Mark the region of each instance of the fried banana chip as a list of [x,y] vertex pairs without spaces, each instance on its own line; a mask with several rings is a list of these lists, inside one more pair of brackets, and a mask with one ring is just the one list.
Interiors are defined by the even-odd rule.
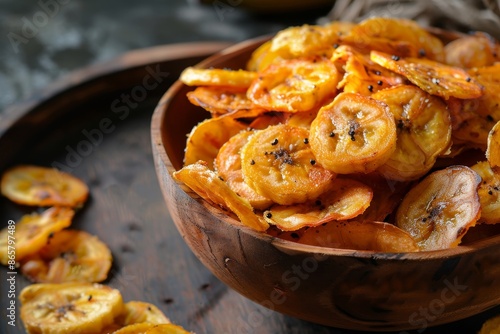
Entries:
[[158,324],[160,325],[155,325],[151,328],[146,331],[146,334],[192,334],[194,333],[186,331],[182,326],[171,324]]
[[148,330],[153,328],[156,324],[148,323],[137,323],[133,324],[124,326],[118,330],[113,332],[113,334],[143,334],[147,333]]
[[254,105],[246,96],[246,92],[236,91],[226,88],[201,86],[192,91],[188,92],[187,97],[192,104],[199,106],[210,112],[213,117],[228,116],[235,118],[255,117],[263,113],[265,110]]
[[99,333],[105,328],[113,323],[114,318],[123,311],[123,301],[119,291],[103,285],[86,283],[73,283],[47,284],[31,284],[22,290],[19,298],[22,305],[20,317],[29,333],[54,334],[81,333]]
[[270,111],[279,111],[292,112],[307,111],[319,105],[326,97],[334,95],[339,78],[336,66],[329,60],[325,58],[318,58],[314,60],[310,59],[301,59],[285,60],[267,67],[264,71],[260,72],[258,77],[248,89],[247,95],[254,104]]
[[482,32],[475,32],[474,34],[462,37],[452,41],[444,47],[446,58],[445,62],[449,65],[467,69],[469,68],[489,66],[500,60],[499,57],[500,48],[494,38],[487,34]]
[[125,309],[123,314],[118,317],[118,322],[122,324],[123,326],[140,323],[163,324],[171,323],[170,319],[166,317],[164,313],[154,305],[150,303],[139,301],[130,301],[125,304]]
[[220,118],[212,118],[203,121],[193,128],[188,137],[186,145],[184,160],[184,165],[195,163],[200,160],[206,161],[208,164],[210,169],[213,169],[213,162],[223,144],[229,140],[232,136],[245,129],[245,125],[230,117],[222,117]]
[[298,241],[299,243],[323,247],[358,250],[365,250],[385,252],[417,252],[419,249],[416,243],[408,233],[389,223],[369,221],[362,222],[356,221],[333,221],[323,225],[311,228],[306,231]]
[[307,24],[300,26],[290,27],[280,31],[273,37],[269,51],[274,53],[285,59],[289,59],[301,57],[305,57],[324,54],[326,57],[333,52],[333,45],[339,41],[339,36],[333,25],[328,27]]
[[378,168],[378,172],[390,179],[400,181],[408,181],[416,179],[427,173],[433,166],[438,156],[447,151],[451,144],[451,136],[452,130],[450,116],[446,104],[439,98],[428,94],[417,87],[408,85],[402,85],[377,92],[371,97],[387,104],[394,117],[397,128],[397,134],[396,149],[387,162]]
[[188,67],[180,74],[180,81],[189,86],[208,86],[229,87],[241,89],[243,90],[248,88],[252,82],[257,76],[257,72],[242,70],[218,69],[205,69],[192,67]]
[[335,177],[334,173],[325,169],[317,163],[309,144],[309,132],[301,127],[296,127],[280,124],[257,131],[251,136],[241,150],[241,161],[244,180],[258,193],[282,205],[287,205],[304,202],[317,197],[331,186],[331,180]]
[[413,58],[403,58],[385,53],[376,51],[371,51],[370,56],[371,60],[380,65],[386,68],[404,76],[411,82],[423,90],[432,95],[440,96],[446,99],[453,97],[464,99],[470,99],[477,98],[483,95],[483,87],[470,78],[470,75],[461,68],[454,67],[427,59]]
[[235,214],[240,220],[242,224],[255,230],[260,231],[265,231],[269,226],[265,220],[254,213],[253,209],[247,200],[239,196],[223,181],[219,177],[214,171],[210,170],[204,162],[199,162],[186,166],[173,173],[173,177],[177,180],[182,182],[196,193],[202,198],[219,207],[226,208]]
[[500,175],[500,121],[495,125],[490,132],[488,136],[486,156],[491,168],[495,173],[495,174]]
[[481,327],[480,332],[479,330],[478,334],[499,334],[500,332],[500,314],[496,316],[491,318],[485,321]]
[[338,178],[333,181],[332,188],[323,193],[313,201],[295,205],[285,206],[275,206],[264,212],[264,217],[269,224],[275,225],[280,229],[286,231],[294,231],[306,226],[317,226],[333,220],[346,220],[354,218],[363,213],[370,204],[373,194],[372,189],[361,182],[349,179]]
[[389,70],[371,61],[369,57],[358,52],[352,47],[345,45],[340,45],[335,51],[331,59],[334,63],[343,66],[345,73],[343,78],[336,87],[340,89],[344,92],[357,93],[368,96],[382,89],[397,85],[403,84],[406,80],[404,77]]
[[83,231],[75,230],[63,230],[54,233],[45,246],[40,249],[37,253],[28,256],[21,262],[21,270],[24,275],[28,277],[31,281],[43,283],[82,282],[97,283],[105,280],[111,267],[112,261],[112,256],[108,247],[95,236]]
[[215,161],[215,164],[217,172],[226,182],[233,191],[240,196],[248,200],[251,206],[257,209],[265,209],[273,204],[272,200],[258,193],[244,181],[241,162],[241,148],[247,143],[248,139],[255,131],[242,131],[231,138],[221,147]]
[[394,119],[387,105],[381,102],[359,94],[349,93],[340,93],[332,103],[321,108],[316,118],[311,124],[310,135],[310,144],[313,152],[318,162],[327,169],[339,174],[368,173],[373,171],[385,163],[390,158],[396,147],[396,127]]
[[62,206],[79,207],[86,201],[89,191],[87,186],[79,179],[71,175],[53,168],[26,165],[22,165],[11,168],[3,174],[1,182],[1,190],[2,194],[11,200],[19,204],[37,206]]
[[474,171],[478,173],[482,180],[478,188],[478,193],[481,206],[481,216],[478,222],[489,224],[495,224],[500,223],[500,175],[496,174],[492,171],[488,162],[483,161],[476,164],[471,167]]
[[478,174],[468,167],[464,166],[453,166],[434,172],[427,176],[407,193],[396,213],[396,225],[407,232],[415,239],[421,250],[437,250],[450,248],[458,245],[469,228],[475,225],[481,214],[481,207],[477,190],[481,179]]
[[46,210],[42,214],[35,213],[28,215],[24,215],[15,226],[15,235],[10,234],[8,227],[3,229],[0,233],[0,263],[7,265],[11,259],[8,256],[12,243],[8,241],[15,240],[15,261],[19,262],[26,257],[39,251],[49,240],[53,234],[67,227],[71,224],[74,213],[72,209],[64,207],[54,207]]

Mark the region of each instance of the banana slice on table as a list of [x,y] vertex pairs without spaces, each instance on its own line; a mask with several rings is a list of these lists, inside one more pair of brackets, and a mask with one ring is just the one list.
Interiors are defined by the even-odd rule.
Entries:
[[241,148],[247,143],[248,139],[255,131],[242,131],[231,138],[221,147],[215,161],[215,164],[217,172],[226,182],[231,189],[240,196],[248,200],[251,206],[257,209],[264,209],[273,204],[272,200],[259,194],[244,181],[241,163]]
[[264,212],[264,216],[267,222],[273,225],[284,231],[294,231],[306,226],[317,226],[333,220],[346,220],[351,219],[363,213],[370,204],[373,194],[372,189],[359,181],[348,179],[338,178],[332,181],[332,187],[312,201],[300,204],[285,206],[274,206]]
[[287,205],[304,202],[308,200],[313,199],[331,187],[331,181],[336,174],[325,169],[317,162],[309,144],[309,132],[304,128],[280,124],[257,131],[251,136],[241,150],[241,161],[244,180],[258,193],[282,205]]
[[179,79],[185,84],[189,86],[208,86],[229,87],[238,88],[244,90],[248,88],[252,82],[257,76],[257,72],[243,70],[217,69],[206,69],[191,67],[187,67],[181,74]]
[[122,297],[119,291],[110,287],[98,284],[84,283],[72,283],[50,284],[41,283],[29,285],[21,291],[19,298],[21,303],[20,316],[28,333],[53,334],[82,333],[88,334],[101,332],[107,326],[112,324],[116,316],[122,313],[123,307]]
[[53,234],[67,227],[71,224],[74,213],[72,209],[64,207],[54,207],[45,210],[42,214],[34,213],[23,216],[15,225],[15,231],[4,228],[0,233],[0,263],[5,265],[10,261],[7,255],[12,243],[9,243],[9,240],[15,240],[15,261],[19,262],[28,256],[35,253],[48,243]]
[[471,167],[474,171],[478,173],[482,180],[478,188],[478,193],[481,206],[481,216],[479,222],[490,224],[495,224],[500,223],[500,175],[494,173],[487,161],[481,161]]
[[184,161],[184,165],[188,165],[196,162],[202,160],[208,163],[210,169],[213,169],[213,162],[223,144],[229,140],[233,136],[246,128],[246,126],[230,117],[220,117],[205,120],[194,127],[188,136],[185,152]]
[[71,175],[53,168],[26,165],[22,165],[11,168],[3,174],[1,182],[1,190],[2,194],[11,200],[19,204],[38,206],[62,206],[79,207],[86,201],[89,191],[87,186],[79,179]]
[[35,254],[29,256],[22,261],[21,268],[22,273],[35,282],[51,283],[72,282],[100,282],[106,279],[112,263],[112,256],[108,247],[95,236],[91,235],[86,232],[77,230],[64,230],[55,233],[50,239],[47,244],[43,247]]
[[265,220],[254,213],[253,209],[247,200],[239,196],[233,191],[229,187],[219,176],[217,173],[209,169],[206,163],[201,161],[193,164],[188,165],[173,173],[173,177],[177,180],[182,182],[204,199],[219,207],[225,208],[233,212],[240,220],[242,224],[255,230],[260,231],[265,231],[269,226]]
[[154,325],[150,330],[146,331],[146,334],[194,334],[191,332],[189,332],[180,326],[172,324],[162,324],[158,325]]
[[371,51],[370,56],[371,60],[380,65],[404,76],[411,82],[423,90],[432,95],[440,96],[446,99],[453,97],[464,99],[470,99],[477,98],[483,95],[483,87],[479,84],[475,82],[465,70],[427,59],[413,58],[403,58],[385,53],[376,51]]
[[123,313],[118,318],[117,322],[125,326],[133,324],[141,323],[160,324],[167,324],[171,322],[160,309],[154,305],[150,303],[139,301],[130,301],[125,304],[125,308]]
[[362,222],[356,221],[332,221],[320,226],[310,228],[299,238],[297,242],[310,245],[323,247],[358,250],[364,250],[386,252],[414,252],[419,251],[419,248],[414,240],[408,233],[393,225],[385,222],[366,221]]
[[311,124],[310,133],[310,142],[311,148],[319,163],[329,170],[339,174],[368,173],[373,171],[385,163],[390,157],[396,148],[396,124],[388,106],[382,102],[359,94],[349,93],[340,93],[332,103],[321,108],[316,118]]
[[146,323],[137,323],[124,326],[117,330],[112,332],[114,334],[143,334],[147,333],[148,330],[154,328],[155,324],[144,322]]
[[481,214],[481,207],[477,189],[481,179],[479,175],[469,167],[463,166],[453,166],[431,173],[409,191],[404,198],[396,213],[396,225],[407,232],[415,239],[421,250],[437,250],[449,248],[456,246],[460,243],[462,238],[470,227],[475,225]]
[[382,101],[388,105],[397,125],[397,134],[396,149],[387,162],[376,170],[389,179],[400,181],[407,181],[416,179],[427,173],[433,166],[438,156],[447,151],[451,144],[451,136],[452,130],[450,116],[446,104],[439,98],[428,94],[417,87],[408,85],[402,85],[383,90],[373,94],[372,98]]
[[257,105],[267,110],[272,111],[297,112],[310,110],[322,103],[326,98],[335,94],[338,81],[340,80],[336,66],[329,59],[323,58],[318,58],[314,60],[300,59],[285,60],[271,65],[261,72],[257,78],[248,89],[247,96]]
[[500,121],[495,125],[490,132],[488,136],[486,156],[492,170],[498,175],[500,175]]

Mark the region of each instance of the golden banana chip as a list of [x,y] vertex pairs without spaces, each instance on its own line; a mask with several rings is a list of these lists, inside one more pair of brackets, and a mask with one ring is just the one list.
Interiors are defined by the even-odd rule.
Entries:
[[[28,215],[24,215],[15,225],[15,235],[12,235],[8,227],[4,228],[0,233],[0,263],[7,265],[10,261],[14,260],[18,262],[22,260],[28,256],[37,252],[45,245],[49,242],[53,234],[67,227],[71,224],[74,213],[72,209],[64,207],[54,207],[45,210],[42,214],[34,213]],[[15,250],[15,259],[9,257],[12,246],[11,240],[14,240]]]
[[247,95],[254,104],[270,111],[277,111],[294,112],[307,111],[317,106],[326,98],[333,95],[336,91],[336,87],[339,80],[339,77],[336,66],[328,59],[324,58],[315,58],[314,60],[302,59],[285,60],[271,65],[261,72],[248,89]]
[[331,180],[335,177],[335,173],[327,170],[317,162],[309,144],[309,132],[303,128],[283,124],[270,126],[265,129],[257,131],[251,136],[241,150],[241,161],[244,181],[258,193],[282,205],[287,205],[304,202],[308,200],[313,199],[331,187]]
[[436,250],[450,248],[458,245],[468,228],[475,225],[481,214],[481,207],[477,191],[478,186],[481,180],[480,176],[467,166],[452,166],[434,172],[427,176],[407,193],[397,211],[396,216],[396,225],[410,234],[422,250]]
[[470,99],[477,98],[483,95],[483,87],[474,81],[467,72],[459,68],[446,65],[433,60],[418,58],[403,58],[385,53],[376,51],[370,53],[371,60],[380,65],[404,76],[415,85],[430,94],[440,96],[446,99],[453,97],[464,99]]
[[450,42],[444,47],[446,64],[468,69],[469,68],[490,66],[499,60],[500,50],[498,43],[488,34],[481,32],[477,32],[472,35],[462,37]]
[[495,125],[490,132],[488,136],[486,156],[492,170],[498,175],[500,175],[500,121]]
[[133,324],[141,323],[160,324],[166,324],[171,323],[170,319],[166,317],[164,313],[154,305],[150,303],[139,301],[130,301],[125,303],[123,315],[122,313],[118,318],[118,322],[125,326]]
[[204,69],[192,67],[185,68],[180,76],[179,80],[189,86],[209,86],[230,87],[234,88],[245,89],[249,87],[253,80],[257,77],[257,73],[252,71],[221,69]]
[[255,117],[264,112],[264,109],[255,106],[246,96],[246,92],[236,91],[232,91],[231,89],[216,87],[209,87],[201,86],[192,91],[187,93],[187,97],[192,104],[197,105],[205,109],[211,113],[213,117],[228,116],[235,118]]
[[212,170],[213,168],[213,162],[217,155],[219,150],[225,142],[234,135],[245,129],[246,126],[230,117],[223,117],[219,118],[213,118],[203,121],[193,128],[187,139],[184,160],[184,164],[187,165],[195,163],[200,160],[206,161]]
[[275,225],[280,229],[284,231],[294,231],[306,226],[317,226],[333,220],[347,220],[358,216],[363,213],[370,204],[373,194],[372,189],[361,182],[349,179],[337,178],[332,183],[332,187],[314,200],[305,203],[287,206],[274,206],[264,212],[264,217],[269,224]]
[[451,135],[452,131],[450,117],[446,104],[439,98],[428,94],[417,87],[408,85],[403,85],[386,89],[373,94],[372,98],[379,100],[387,104],[396,122],[397,132],[396,148],[385,164],[378,168],[378,172],[391,180],[406,181],[417,179],[427,173],[433,166],[438,156],[447,151],[451,144]]
[[228,140],[221,148],[217,156],[215,165],[217,172],[226,182],[233,191],[240,196],[248,200],[251,206],[257,209],[265,209],[274,204],[272,200],[258,193],[247,184],[244,180],[241,162],[241,148],[247,143],[248,139],[254,132],[252,131],[243,131]]
[[226,208],[237,215],[243,225],[258,231],[265,231],[269,226],[265,220],[254,213],[253,209],[247,200],[239,196],[233,191],[229,187],[218,175],[207,167],[206,163],[200,162],[186,166],[172,174],[174,178],[184,183],[201,197],[219,207]]
[[121,294],[118,290],[100,284],[80,283],[70,283],[50,284],[40,283],[30,285],[22,290],[19,297],[21,303],[20,316],[28,333],[55,334],[80,333],[99,333],[113,322],[115,317],[121,313],[124,307]]
[[317,161],[326,168],[336,173],[342,174],[361,173],[370,173],[385,163],[390,157],[396,148],[396,127],[394,119],[387,105],[379,101],[359,94],[349,93],[340,93],[332,103],[321,108],[317,116],[311,125],[310,134],[310,144]]
[[349,34],[343,41],[361,48],[380,51],[396,55],[402,57],[415,57],[419,56],[438,61],[444,61],[444,50],[443,43],[437,38],[419,26],[416,22],[406,19],[379,17],[374,17],[364,20],[352,28]]
[[79,179],[71,175],[53,168],[26,165],[22,165],[11,168],[3,174],[1,182],[1,190],[2,194],[11,200],[19,204],[38,206],[62,206],[77,207],[82,205],[86,200],[89,192],[87,186]]
[[391,224],[383,222],[367,221],[363,222],[355,221],[333,221],[322,225],[308,229],[300,238],[297,242],[315,246],[356,250],[365,250],[385,252],[417,252],[419,249],[416,243],[408,233]]
[[500,175],[496,174],[492,171],[488,162],[483,161],[476,164],[471,167],[474,171],[478,173],[482,180],[478,188],[478,193],[481,206],[481,216],[479,220],[480,223],[495,224],[500,223]]
[[112,263],[112,256],[108,247],[95,236],[83,231],[77,230],[64,230],[54,233],[43,247],[35,254],[30,255],[23,259],[21,266],[22,273],[34,282],[49,283],[76,282],[89,282],[91,283],[104,281],[107,277]]

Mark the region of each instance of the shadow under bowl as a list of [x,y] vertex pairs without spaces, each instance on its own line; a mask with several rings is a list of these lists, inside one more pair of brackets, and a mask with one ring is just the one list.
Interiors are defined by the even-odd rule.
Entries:
[[[219,279],[242,295],[268,308],[297,318],[324,325],[353,330],[386,331],[409,330],[456,321],[479,313],[500,304],[500,235],[484,238],[468,245],[439,251],[412,253],[387,253],[326,248],[299,244],[276,238],[239,225],[235,220],[202,199],[189,189],[172,178],[171,174],[182,167],[186,136],[198,122],[208,117],[208,113],[187,100],[186,93],[193,88],[176,81],[161,99],[152,118],[152,143],[157,175],[168,208],[179,232],[199,260]],[[265,39],[261,38],[243,42],[218,53],[199,64],[200,67],[243,68],[252,53]],[[423,309],[430,317],[422,315]]]

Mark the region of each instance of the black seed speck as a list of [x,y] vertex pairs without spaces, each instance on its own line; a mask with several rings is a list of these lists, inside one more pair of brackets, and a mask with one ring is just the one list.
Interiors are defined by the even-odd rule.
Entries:
[[316,163],[317,162],[313,159],[311,159],[310,162],[311,165],[315,165]]
[[272,145],[277,145],[278,143],[278,139],[277,138],[273,140],[271,144]]
[[377,80],[377,84],[380,86],[384,84],[383,83],[380,79],[378,82]]
[[253,161],[252,159],[250,162],[251,165],[254,165],[255,163],[254,159]]
[[419,49],[419,56],[423,57],[426,56],[426,51],[423,49]]
[[334,137],[335,135],[336,134],[332,131],[331,133],[330,131],[329,137]]
[[467,82],[470,82],[471,80],[470,76],[469,78],[468,76],[466,79]]
[[308,138],[306,138],[303,140],[304,144],[308,144],[309,142]]
[[400,57],[396,55],[393,55],[391,56],[392,60],[396,61],[400,60]]
[[268,219],[272,218],[272,213],[270,212],[269,211],[266,215],[266,216]]
[[293,232],[292,234],[291,232],[291,237],[294,239],[299,239],[299,235],[297,233]]
[[368,87],[367,87],[370,92],[373,92],[373,86],[372,85],[368,85]]

